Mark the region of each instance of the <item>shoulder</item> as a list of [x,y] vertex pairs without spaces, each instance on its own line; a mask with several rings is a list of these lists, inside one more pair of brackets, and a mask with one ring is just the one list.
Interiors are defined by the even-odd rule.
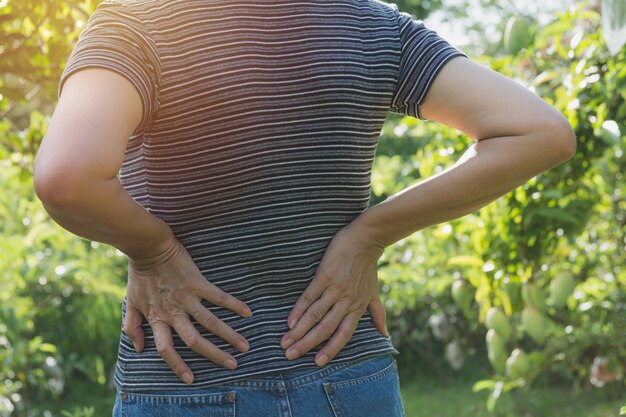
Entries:
[[381,0],[371,0],[367,3],[375,10],[385,16],[391,18],[396,18],[399,11],[398,6],[394,3],[389,3],[385,1]]
[[376,5],[384,9],[390,10],[392,11],[396,11],[399,9],[398,8],[397,4],[384,1],[385,0],[370,0],[370,4]]

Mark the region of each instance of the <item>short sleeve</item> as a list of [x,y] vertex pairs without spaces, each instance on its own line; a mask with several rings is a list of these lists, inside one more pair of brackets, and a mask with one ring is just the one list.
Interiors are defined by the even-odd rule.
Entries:
[[457,56],[469,57],[466,54],[453,46],[434,31],[425,26],[424,22],[413,18],[410,14],[396,10],[401,48],[399,75],[390,109],[391,112],[403,114],[426,120],[420,113],[420,106],[437,74],[450,59]]
[[64,83],[71,74],[83,69],[95,67],[109,69],[127,78],[139,92],[143,107],[143,116],[136,132],[142,131],[158,108],[158,93],[160,78],[160,63],[155,43],[142,23],[130,10],[114,0],[107,0],[100,4],[88,20],[86,27],[81,33],[69,57],[58,86],[58,96],[60,97]]

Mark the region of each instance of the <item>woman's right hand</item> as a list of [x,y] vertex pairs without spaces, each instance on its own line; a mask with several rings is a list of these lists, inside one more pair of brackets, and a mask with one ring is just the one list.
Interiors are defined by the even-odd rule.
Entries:
[[141,327],[142,317],[146,318],[152,329],[157,350],[170,367],[180,379],[189,384],[193,382],[193,373],[173,347],[171,327],[191,349],[221,366],[231,369],[236,368],[236,361],[234,357],[220,349],[200,335],[187,315],[190,314],[203,326],[245,353],[250,347],[246,339],[213,314],[201,303],[201,299],[205,299],[215,304],[229,309],[245,317],[249,317],[253,314],[245,303],[226,293],[210,282],[203,276],[182,243],[173,234],[158,253],[142,260],[129,258],[126,310],[123,329],[139,353],[144,348],[144,333]]

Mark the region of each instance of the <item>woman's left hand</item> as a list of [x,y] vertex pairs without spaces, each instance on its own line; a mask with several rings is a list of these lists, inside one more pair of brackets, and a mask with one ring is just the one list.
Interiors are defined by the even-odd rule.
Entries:
[[[374,324],[381,334],[388,336],[385,322],[386,316],[383,304],[380,299],[377,270],[377,263],[384,251],[384,247],[371,240],[353,222],[341,229],[333,238],[328,246],[311,282],[297,301],[287,320],[290,330],[281,338],[281,346],[287,350],[286,357],[291,360],[302,355],[332,336],[330,340],[316,355],[316,364],[322,366],[336,356],[351,338],[358,325],[359,320],[368,308],[371,312]],[[290,324],[297,319],[295,327]]]

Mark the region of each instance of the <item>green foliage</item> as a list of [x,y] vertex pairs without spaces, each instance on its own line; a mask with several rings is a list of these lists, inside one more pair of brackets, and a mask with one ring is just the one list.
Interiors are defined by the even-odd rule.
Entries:
[[[63,1],[59,0],[6,0],[0,3],[0,23],[3,35],[0,39],[0,107],[0,131],[6,131],[8,125],[14,125],[21,129],[26,129],[29,124],[31,111],[38,110],[48,114],[52,111],[56,96],[57,83],[73,44],[91,12],[100,1],[88,0]],[[37,147],[31,146],[31,151]]]
[[95,384],[105,384],[116,355],[121,317],[121,300],[124,295],[125,258],[113,248],[85,240],[68,233],[49,218],[34,194],[31,175],[24,179],[22,174],[25,165],[32,165],[32,156],[15,157],[4,161],[0,176],[5,192],[0,195],[0,230],[3,237],[0,241],[0,266],[3,272],[0,282],[0,341],[4,348],[0,351],[0,379],[5,382],[0,388],[0,396],[11,398],[19,415],[31,415],[42,401],[62,398],[69,380],[83,379]]
[[0,369],[0,399],[7,412],[14,411],[16,415],[39,415],[43,401],[61,399],[66,393],[65,387],[69,381],[82,379],[97,384],[105,384],[115,359],[121,316],[120,300],[124,293],[125,259],[111,248],[81,239],[67,232],[51,220],[35,196],[32,181],[33,158],[46,129],[48,118],[56,101],[56,89],[63,66],[80,31],[99,1],[72,1],[8,0],[0,3],[0,23],[3,33],[0,43],[0,179],[4,189],[0,196],[0,266],[3,272],[0,279],[0,361],[3,365]]

